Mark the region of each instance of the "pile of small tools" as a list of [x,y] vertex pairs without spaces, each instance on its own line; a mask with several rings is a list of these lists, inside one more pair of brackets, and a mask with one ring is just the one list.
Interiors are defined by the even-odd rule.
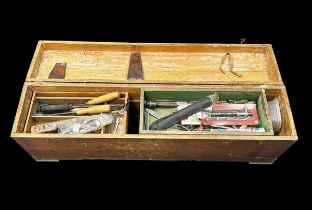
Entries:
[[[170,128],[174,128],[185,131],[203,131],[226,132],[265,132],[265,129],[261,126],[257,111],[257,107],[255,101],[241,100],[233,101],[235,100],[219,101],[218,94],[214,94],[195,101],[144,101],[144,126],[146,130],[166,130]],[[172,109],[172,114],[165,116],[160,116],[157,114],[157,110],[162,109],[168,109]],[[157,120],[150,120],[150,116],[156,119]]]
[[93,132],[99,130],[115,121],[114,133],[117,133],[118,127],[120,123],[121,118],[124,116],[124,112],[126,108],[126,104],[110,104],[106,103],[121,97],[119,92],[113,92],[95,98],[88,101],[84,104],[70,104],[66,103],[60,104],[44,104],[38,103],[37,111],[36,116],[66,116],[77,115],[82,117],[63,120],[56,121],[33,126],[30,130],[34,133],[42,133],[53,132],[57,131],[61,134],[69,134],[88,133]]

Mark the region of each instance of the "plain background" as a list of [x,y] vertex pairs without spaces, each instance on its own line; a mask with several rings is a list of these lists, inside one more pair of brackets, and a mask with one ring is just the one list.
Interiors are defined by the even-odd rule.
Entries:
[[[308,187],[301,182],[310,176],[308,158],[310,149],[308,131],[311,126],[307,123],[311,114],[310,107],[309,75],[310,63],[309,52],[305,53],[304,48],[309,49],[310,43],[304,22],[306,14],[296,7],[291,5],[291,9],[287,10],[259,4],[248,9],[235,10],[230,6],[224,9],[225,5],[185,5],[183,10],[177,5],[170,8],[167,4],[159,5],[151,4],[145,9],[132,9],[128,8],[116,10],[109,5],[102,7],[82,5],[79,10],[69,7],[53,7],[48,10],[44,7],[24,13],[11,13],[11,17],[15,15],[20,16],[16,20],[7,16],[3,17],[5,29],[1,32],[4,36],[2,48],[4,53],[1,70],[2,89],[0,140],[0,162],[3,169],[1,174],[8,178],[14,177],[14,183],[25,183],[32,185],[34,179],[44,185],[59,182],[69,183],[79,189],[80,183],[102,186],[104,191],[108,184],[116,183],[131,184],[142,184],[155,187],[155,183],[167,183],[166,186],[177,185],[179,189],[183,189],[185,185],[202,187],[207,191],[213,186],[235,186],[227,191],[233,193],[240,188],[243,183],[251,188],[263,189],[270,193],[275,193],[267,187],[278,189],[283,189],[287,186],[293,186]],[[287,89],[297,131],[300,140],[286,152],[272,165],[248,165],[247,163],[203,162],[188,161],[174,162],[152,161],[62,161],[58,163],[37,163],[9,137],[23,84],[38,40],[67,40],[88,41],[178,43],[240,43],[240,38],[245,38],[247,43],[265,43],[272,44],[284,83]],[[298,11],[299,15],[294,15],[293,11]],[[121,192],[131,194],[131,190]],[[40,22],[35,21],[40,18]]]

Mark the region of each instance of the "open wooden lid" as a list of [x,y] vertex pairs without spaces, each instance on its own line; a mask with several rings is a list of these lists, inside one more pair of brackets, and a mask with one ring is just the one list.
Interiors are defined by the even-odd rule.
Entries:
[[[77,82],[125,83],[146,83],[179,84],[275,84],[283,85],[282,81],[271,45],[257,44],[180,44],[138,43],[121,43],[87,42],[49,41],[39,41],[27,76],[26,81]],[[55,72],[62,75],[54,75]]]

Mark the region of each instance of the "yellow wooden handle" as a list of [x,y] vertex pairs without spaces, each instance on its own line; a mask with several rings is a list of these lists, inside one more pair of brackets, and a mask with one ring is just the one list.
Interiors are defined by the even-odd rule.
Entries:
[[114,92],[104,95],[98,97],[88,101],[86,104],[95,105],[93,104],[98,104],[110,101],[116,99],[120,97],[120,93],[118,92]]
[[86,108],[77,108],[72,111],[77,115],[94,114],[105,113],[110,111],[110,105],[106,104],[108,105],[102,105],[94,106]]

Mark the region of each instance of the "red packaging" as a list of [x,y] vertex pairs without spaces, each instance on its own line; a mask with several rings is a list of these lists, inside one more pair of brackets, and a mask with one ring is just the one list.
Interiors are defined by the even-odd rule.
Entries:
[[[223,104],[214,104],[213,106],[202,112],[197,113],[198,118],[205,124],[208,125],[257,125],[260,123],[257,112],[256,104],[229,104],[225,103]],[[225,117],[218,117],[220,116],[224,115],[223,116]],[[232,119],[227,119],[227,118],[231,118]]]

